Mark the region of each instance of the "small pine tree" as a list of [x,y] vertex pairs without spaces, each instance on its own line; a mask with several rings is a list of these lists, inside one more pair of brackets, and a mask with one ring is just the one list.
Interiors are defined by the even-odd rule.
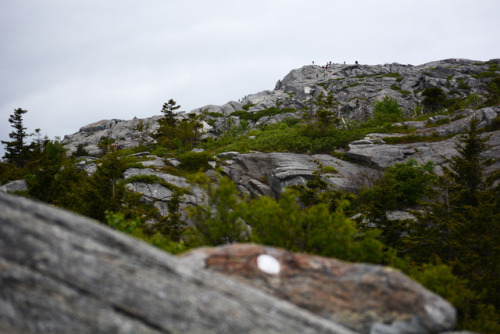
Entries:
[[15,130],[8,134],[12,141],[1,141],[1,143],[5,145],[5,154],[3,158],[7,159],[9,161],[14,163],[20,167],[24,167],[27,161],[29,153],[28,147],[26,144],[26,139],[29,135],[25,132],[27,128],[23,126],[23,114],[27,113],[27,110],[19,108],[14,110],[14,113],[9,117],[9,121],[14,129]]
[[161,111],[164,115],[164,117],[159,121],[161,126],[162,125],[166,125],[174,127],[176,124],[176,120],[174,117],[174,111],[180,108],[181,106],[176,103],[173,99],[170,99],[166,104],[165,102]]
[[145,148],[147,144],[147,139],[149,134],[150,128],[150,124],[147,122],[142,121],[144,120],[139,120],[139,121],[135,127],[134,126],[134,131],[138,131],[139,133],[139,147],[144,148]]
[[475,119],[471,121],[470,128],[467,134],[460,137],[460,141],[455,147],[458,154],[446,160],[449,166],[444,168],[445,176],[449,179],[451,187],[450,191],[453,192],[457,202],[461,205],[477,205],[477,195],[478,191],[486,189],[487,185],[484,181],[483,174],[484,165],[488,164],[490,161],[481,157],[481,153],[488,149],[487,142],[489,138],[480,136],[477,127],[479,120]]
[[447,101],[446,98],[446,93],[439,87],[430,87],[432,88],[427,88],[421,93],[424,98],[422,102],[426,110],[430,112],[434,112],[440,109],[445,107]]

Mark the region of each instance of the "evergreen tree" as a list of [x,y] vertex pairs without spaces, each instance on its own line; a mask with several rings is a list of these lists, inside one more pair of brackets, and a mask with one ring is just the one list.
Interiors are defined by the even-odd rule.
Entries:
[[248,241],[249,237],[248,229],[245,223],[241,220],[243,202],[239,200],[236,185],[228,178],[224,177],[220,177],[216,184],[205,174],[199,173],[194,175],[192,181],[203,189],[207,195],[204,199],[206,204],[198,206],[191,207],[188,213],[193,223],[193,227],[189,242],[192,246],[201,245],[219,245],[229,243]]
[[27,128],[23,126],[23,115],[28,111],[20,108],[14,110],[14,113],[9,117],[9,121],[14,129],[15,130],[8,134],[12,141],[1,141],[5,146],[5,154],[3,158],[7,159],[7,160],[16,164],[23,168],[27,161],[29,152],[26,143],[26,139],[29,135],[25,132]]
[[480,135],[477,130],[477,121],[473,120],[467,134],[460,137],[456,147],[457,155],[447,160],[443,175],[439,180],[438,186],[442,195],[426,205],[424,214],[411,226],[409,234],[405,239],[405,246],[412,259],[418,263],[424,263],[433,258],[453,268],[453,272],[459,278],[468,282],[468,288],[477,293],[461,305],[457,305],[463,319],[482,317],[485,309],[492,309],[500,307],[500,266],[497,260],[500,255],[500,188],[493,178],[484,178],[483,171],[489,161],[481,156],[488,147],[486,143],[489,137]]
[[29,183],[29,195],[38,199],[49,203],[53,203],[53,201],[58,195],[58,193],[54,191],[53,186],[55,183],[56,177],[60,171],[65,158],[65,150],[62,144],[58,141],[47,141],[44,145],[39,158],[30,162],[28,166],[33,165],[34,171],[32,177],[28,179]]
[[471,121],[470,128],[467,134],[460,137],[460,142],[455,147],[458,154],[446,160],[449,166],[444,168],[445,176],[449,179],[451,188],[449,192],[453,193],[455,203],[459,205],[478,205],[477,194],[480,190],[485,190],[488,185],[483,177],[483,170],[485,165],[491,162],[481,157],[481,153],[488,149],[487,143],[489,137],[481,137],[477,129],[478,120],[475,119]]
[[426,109],[430,112],[434,112],[440,110],[438,109],[444,108],[447,102],[446,99],[446,93],[439,87],[432,87],[430,88],[426,88],[422,93],[423,99],[422,103]]
[[415,160],[411,159],[405,163],[399,163],[386,169],[381,179],[377,180],[373,186],[366,189],[362,189],[360,196],[361,207],[365,212],[370,223],[374,225],[382,231],[381,240],[388,246],[400,249],[402,240],[401,236],[407,232],[407,221],[397,221],[388,219],[387,212],[393,210],[398,210],[414,207],[419,204],[422,199],[433,194],[432,188],[435,180],[435,175],[433,171],[433,163],[429,162],[419,166]]
[[179,150],[192,148],[195,143],[199,140],[200,129],[202,129],[201,116],[192,114],[190,114],[188,119],[184,119],[179,122],[174,118],[174,111],[180,108],[174,100],[170,99],[167,103],[164,104],[162,111],[165,116],[158,121],[160,126],[154,135],[156,138],[159,145],[171,149]]
[[176,125],[176,121],[174,117],[174,111],[180,108],[181,106],[176,103],[173,99],[170,99],[166,104],[165,102],[161,111],[163,113],[164,117],[159,121],[160,125],[167,125],[173,127]]
[[139,132],[139,146],[141,149],[145,149],[147,144],[148,144],[148,137],[150,129],[150,124],[147,122],[142,121],[144,120],[139,120],[138,124],[132,129],[135,131]]

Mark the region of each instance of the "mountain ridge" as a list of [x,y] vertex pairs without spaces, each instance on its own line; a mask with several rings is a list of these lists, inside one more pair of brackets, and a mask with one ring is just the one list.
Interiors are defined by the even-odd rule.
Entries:
[[[210,105],[186,113],[168,114],[177,108],[172,99],[162,107],[164,115],[132,120],[111,119],[94,122],[59,141],[47,141],[30,167],[31,176],[0,186],[1,192],[16,192],[71,209],[174,253],[202,245],[224,245],[216,248],[194,250],[175,264],[180,272],[169,270],[177,283],[198,275],[208,278],[215,271],[290,302],[319,316],[310,325],[322,328],[339,323],[362,333],[437,333],[454,328],[458,316],[453,306],[391,269],[373,265],[345,265],[336,260],[289,252],[280,248],[352,261],[392,265],[457,304],[459,326],[472,314],[492,328],[494,305],[495,266],[486,257],[477,265],[476,249],[484,253],[495,252],[495,225],[500,164],[500,59],[486,62],[450,59],[417,66],[396,64],[374,65],[307,65],[291,71],[270,90],[258,92],[220,106]],[[104,273],[96,289],[111,287],[103,263],[111,259],[79,246],[102,242],[107,254],[122,250],[123,237],[102,233],[87,220],[74,228],[86,230],[92,235],[58,230],[63,225],[73,226],[80,218],[70,217],[57,209],[2,195],[0,217],[6,237],[0,238],[0,261],[10,268],[0,279],[17,284],[14,275],[26,283],[34,277],[43,281],[59,274],[84,285],[84,298],[93,288],[94,273]],[[152,313],[165,306],[155,306],[151,315],[130,307],[122,298],[137,293],[135,283],[128,281],[128,275],[115,274],[126,279],[109,301],[98,297],[103,306],[138,325],[153,325],[153,332],[178,330]],[[182,327],[189,328],[190,316],[200,321],[199,328],[244,327],[244,331],[253,331],[248,317],[220,323],[212,313],[189,312],[200,307],[189,293],[179,295],[185,299]],[[14,328],[27,328],[15,310],[25,310],[25,304],[16,301],[25,297],[40,306],[40,298],[20,288],[0,306],[7,308],[6,318]],[[467,167],[470,161],[477,162],[479,185],[470,191],[445,171],[458,161]],[[129,250],[141,258],[134,272],[151,269],[151,259],[141,257],[142,245]],[[15,239],[21,238],[30,252],[48,254],[40,259],[25,255],[14,247]],[[474,141],[482,155],[469,157],[460,149],[467,146],[465,137]],[[131,271],[127,260],[119,260],[108,269],[114,272]],[[70,245],[76,252],[60,251],[69,245],[59,240],[62,234],[80,241]],[[21,236],[36,232],[45,242],[32,244]],[[212,288],[199,280],[196,295],[203,297]],[[73,326],[57,319],[57,311],[51,311],[51,326]],[[325,293],[323,287],[346,282],[353,289],[337,288]],[[94,267],[89,272],[74,259],[75,253]],[[458,276],[450,271],[460,264],[471,265]],[[460,262],[446,263],[452,247]],[[59,263],[58,257],[65,263],[48,270],[44,260]],[[407,297],[395,298],[399,291],[409,292],[408,286],[416,287]],[[476,200],[483,206],[463,204],[462,200]],[[448,222],[460,232],[441,229]],[[39,318],[30,318],[30,326],[40,326]],[[82,313],[67,313],[80,322]],[[276,247],[236,243],[249,241]],[[446,241],[449,247],[444,255],[439,252]],[[359,297],[369,282],[366,293],[373,297]],[[272,316],[261,325],[272,327]],[[59,289],[50,290],[49,295],[58,297]],[[19,217],[27,217],[22,224],[14,224]],[[486,288],[492,296],[478,294]],[[418,306],[409,300],[421,301],[429,299]],[[470,236],[471,243],[458,244]],[[261,267],[260,260],[273,262]],[[155,284],[147,293],[154,296]],[[27,264],[37,270],[23,270]],[[90,322],[91,329],[101,325]]]

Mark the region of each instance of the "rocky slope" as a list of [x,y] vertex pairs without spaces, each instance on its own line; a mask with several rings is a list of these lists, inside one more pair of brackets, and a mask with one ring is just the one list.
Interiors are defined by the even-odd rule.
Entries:
[[253,245],[237,245],[227,248],[198,250],[182,258],[176,258],[86,218],[31,200],[0,194],[0,332],[5,333],[338,333],[436,333],[454,328],[456,319],[455,310],[448,303],[398,272],[381,266],[345,263],[325,258],[290,253],[283,250]]
[[[417,66],[396,64],[374,65],[345,65],[333,64],[327,68],[319,66],[307,66],[293,70],[276,84],[275,89],[248,95],[239,102],[232,101],[222,106],[211,105],[195,109],[191,113],[204,115],[203,128],[204,136],[216,136],[227,129],[227,124],[238,125],[242,121],[237,112],[242,110],[255,115],[260,111],[275,108],[285,113],[263,116],[255,120],[247,120],[248,129],[282,121],[286,118],[300,118],[301,112],[286,108],[314,108],[312,101],[320,95],[333,94],[337,102],[337,114],[346,121],[369,118],[373,111],[373,103],[388,96],[397,100],[404,113],[411,115],[422,112],[422,89],[439,86],[446,94],[448,99],[458,99],[473,96],[467,104],[469,108],[461,109],[452,114],[437,114],[423,121],[415,121],[396,124],[402,128],[402,134],[369,134],[362,140],[351,142],[346,150],[341,152],[349,161],[342,160],[328,155],[313,155],[275,152],[271,153],[256,152],[252,153],[226,152],[220,154],[211,161],[213,167],[220,167],[223,173],[235,181],[242,192],[257,196],[261,195],[278,196],[286,186],[305,183],[323,167],[334,167],[337,173],[320,173],[323,180],[339,189],[352,190],[358,188],[379,175],[381,170],[396,163],[414,159],[421,163],[431,160],[437,164],[436,172],[440,172],[439,164],[455,153],[456,135],[467,130],[472,119],[478,119],[480,128],[489,127],[500,113],[500,106],[476,109],[480,102],[486,100],[489,94],[486,88],[493,75],[499,75],[498,66],[500,59],[483,62],[460,59],[449,59]],[[71,154],[80,146],[93,155],[99,155],[101,150],[98,146],[99,139],[103,136],[114,139],[118,148],[130,148],[138,145],[141,140],[153,140],[150,135],[157,129],[160,115],[141,120],[104,120],[82,127],[79,132],[65,137],[63,141]],[[149,155],[142,164],[147,168],[128,170],[124,177],[153,174],[181,188],[190,188],[184,178],[164,173],[165,165],[176,165],[180,163],[174,159],[165,160]],[[160,184],[150,185],[138,182],[130,185],[130,189],[142,193],[145,199],[155,204],[163,214],[167,214],[166,204],[173,192]],[[412,128],[415,136],[441,136],[442,140],[429,142],[416,140],[408,144],[388,144],[384,138],[405,136],[408,128]],[[495,158],[500,156],[500,131],[492,131],[488,143],[491,147],[485,155]],[[202,192],[196,190],[183,199],[183,207],[202,202]],[[96,165],[90,157],[79,163],[89,173],[95,171]],[[500,160],[487,169],[488,174],[500,168]],[[147,131],[141,133],[136,127],[142,120],[146,126]],[[175,116],[180,120],[189,118],[186,113],[180,113]]]
[[[471,107],[485,99],[488,94],[486,88],[490,78],[488,74],[500,73],[494,66],[500,65],[500,59],[495,59],[488,62],[479,62],[461,59],[448,59],[417,66],[396,64],[374,65],[347,65],[333,64],[328,68],[312,65],[293,70],[281,80],[277,82],[275,89],[247,95],[239,102],[231,101],[221,106],[209,105],[195,109],[190,112],[195,114],[208,113],[205,117],[204,131],[215,135],[223,131],[226,123],[220,116],[224,115],[230,117],[234,125],[239,124],[240,118],[230,114],[244,109],[251,113],[274,107],[284,110],[288,108],[300,109],[304,107],[309,108],[312,100],[322,93],[326,95],[331,92],[338,102],[339,116],[348,119],[365,119],[373,113],[373,102],[389,96],[395,99],[406,114],[412,114],[418,111],[423,99],[422,92],[425,88],[436,87],[442,88],[449,98],[464,98],[472,94],[477,95],[479,100],[471,100]],[[137,146],[141,134],[136,129],[139,119],[132,120],[104,120],[84,126],[78,133],[65,136],[63,141],[71,153],[80,145],[93,154],[98,154],[98,142],[102,135],[116,140],[119,148]],[[291,113],[286,115],[266,116],[249,124],[250,128],[280,121],[285,117],[299,117],[299,113]],[[161,116],[154,116],[143,120],[150,127],[148,132],[155,132],[158,120]],[[187,113],[178,113],[178,119],[187,119]]]
[[[181,259],[172,257],[81,217],[31,201],[0,194],[0,332],[17,333],[115,332],[122,333],[222,332],[387,333],[437,333],[452,329],[456,320],[455,312],[449,304],[398,272],[380,266],[358,265],[256,245],[241,245],[193,251]],[[222,106],[206,106],[190,112],[204,116],[203,137],[217,137],[231,125],[243,124],[250,129],[292,118],[302,118],[300,109],[315,112],[314,100],[331,93],[335,98],[337,116],[346,122],[371,118],[374,102],[389,96],[396,99],[406,115],[421,114],[423,88],[441,87],[450,99],[473,97],[465,101],[466,106],[452,113],[438,114],[421,121],[413,121],[393,125],[401,132],[388,134],[372,133],[340,150],[335,155],[280,152],[223,152],[211,157],[209,175],[223,174],[231,178],[243,194],[278,197],[287,186],[303,184],[317,175],[336,189],[355,190],[380,176],[384,168],[413,158],[422,163],[432,160],[438,165],[456,153],[457,135],[467,130],[472,119],[478,119],[480,128],[489,130],[487,157],[500,158],[500,132],[491,126],[498,121],[500,106],[479,108],[480,103],[488,98],[487,86],[493,74],[498,75],[499,60],[484,62],[450,59],[417,66],[393,64],[371,66],[357,65],[306,66],[292,71],[276,84],[275,89],[246,96],[238,102],[232,101]],[[124,172],[123,178],[132,181],[126,185],[166,216],[175,189],[185,189],[180,208],[206,203],[203,189],[191,186],[185,177],[173,174],[179,161],[142,152],[136,154],[142,161]],[[159,115],[141,120],[104,120],[82,127],[79,132],[65,137],[63,141],[70,154],[82,147],[90,156],[80,157],[78,166],[88,174],[95,173],[100,153],[99,142],[102,137],[113,138],[118,149],[134,148],[144,141],[155,141],[151,135],[158,127]],[[0,186],[0,192],[23,191],[28,186],[23,180]],[[408,136],[408,128],[416,139],[406,143],[394,143],[394,138]],[[144,183],[140,176],[155,176],[163,182]],[[486,174],[499,171],[499,160],[487,167]],[[179,113],[177,119],[189,119],[189,114]],[[438,139],[431,141],[423,140],[430,136]],[[243,119],[244,113],[256,116]]]

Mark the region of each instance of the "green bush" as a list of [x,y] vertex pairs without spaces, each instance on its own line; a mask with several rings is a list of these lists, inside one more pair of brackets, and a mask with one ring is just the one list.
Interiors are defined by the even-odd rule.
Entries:
[[196,152],[188,152],[180,155],[176,157],[181,163],[179,166],[179,168],[192,172],[203,170],[206,170],[210,168],[209,161],[212,160],[212,156],[208,153],[204,151],[205,152],[194,153]]
[[250,103],[245,105],[241,108],[245,111],[248,111],[249,109],[250,108],[256,105],[254,104]]
[[443,108],[447,105],[447,100],[445,92],[441,88],[437,87],[433,87],[427,88],[422,92],[423,99],[422,103],[426,109],[430,112],[435,112]]
[[244,202],[240,201],[235,183],[228,178],[220,177],[216,183],[211,180],[204,173],[198,173],[191,177],[190,181],[203,189],[207,195],[205,199],[207,204],[191,207],[188,212],[189,216],[193,223],[193,228],[188,235],[190,246],[212,245],[212,246],[236,242],[244,242],[249,240],[249,235],[246,224],[241,219]]
[[383,74],[382,77],[400,78],[402,76],[399,73],[395,72],[388,72],[390,73]]
[[174,254],[178,254],[187,250],[187,248],[182,241],[178,242],[173,242],[170,238],[159,233],[152,234],[147,232],[147,228],[145,228],[140,219],[136,218],[135,220],[125,219],[125,216],[121,213],[115,213],[107,211],[106,214],[106,224],[114,229],[132,236],[146,242],[167,252]]
[[366,189],[362,192],[362,197],[366,197],[367,202],[371,205],[381,205],[386,210],[391,210],[416,205],[420,199],[432,192],[433,183],[436,177],[433,171],[434,167],[433,163],[430,161],[420,166],[415,160],[411,159],[404,163],[398,163],[386,169],[382,177],[372,188]]
[[280,200],[275,200],[268,197],[260,197],[249,202],[248,207],[243,213],[244,220],[252,227],[252,241],[277,247],[282,247],[293,251],[310,253],[338,258],[345,260],[371,262],[378,262],[383,258],[382,250],[383,246],[377,239],[377,233],[371,232],[361,236],[357,230],[356,224],[345,216],[341,205],[334,213],[330,212],[327,204],[318,204],[302,209],[296,201],[296,195],[291,192],[282,194]]
[[126,183],[135,183],[137,182],[151,184],[159,184],[181,195],[186,193],[186,190],[168,182],[153,174],[149,175],[136,175],[131,177],[126,180]]
[[396,121],[400,119],[402,115],[402,111],[398,104],[397,100],[389,96],[384,96],[383,100],[374,102],[374,118],[378,121]]
[[322,166],[320,170],[318,171],[321,173],[329,173],[334,174],[338,173],[338,170],[332,166]]

